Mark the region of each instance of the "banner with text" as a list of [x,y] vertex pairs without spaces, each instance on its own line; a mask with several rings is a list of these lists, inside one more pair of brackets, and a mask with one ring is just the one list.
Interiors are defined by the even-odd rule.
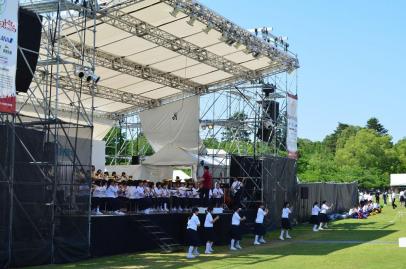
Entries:
[[12,113],[15,112],[16,106],[16,92],[15,81],[17,61],[18,39],[18,1],[14,0],[0,0],[0,112],[8,112]]
[[287,143],[288,157],[293,159],[297,159],[298,157],[297,142],[297,103],[298,99],[297,95],[294,95],[288,94],[287,107],[287,119],[288,117],[287,126]]

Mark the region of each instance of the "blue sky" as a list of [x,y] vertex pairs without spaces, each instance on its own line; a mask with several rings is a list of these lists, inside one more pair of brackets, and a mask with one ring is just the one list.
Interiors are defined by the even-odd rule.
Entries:
[[252,28],[272,25],[274,35],[289,36],[290,49],[298,54],[301,66],[299,73],[299,137],[320,140],[333,131],[339,122],[363,126],[370,117],[377,117],[390,132],[395,142],[406,135],[406,1],[400,0],[383,1],[373,0],[342,0],[338,1],[306,0],[201,0],[200,2],[213,9],[244,28]]

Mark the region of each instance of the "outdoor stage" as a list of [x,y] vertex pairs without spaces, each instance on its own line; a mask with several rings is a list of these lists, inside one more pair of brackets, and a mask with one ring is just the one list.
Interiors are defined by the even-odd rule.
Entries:
[[[154,241],[150,234],[148,234],[143,226],[139,221],[147,219],[160,228],[178,244],[183,245],[185,241],[186,225],[189,213],[172,213],[168,214],[151,214],[147,215],[141,214],[121,216],[92,216],[91,221],[91,256],[96,257],[114,255],[126,253],[146,251],[159,249],[158,243]],[[229,243],[230,237],[230,229],[232,213],[222,213],[218,222],[214,226],[216,237],[215,245],[224,245]],[[244,211],[241,215],[246,216],[248,220],[247,224],[243,224],[244,230],[244,234],[250,232],[250,224],[254,221],[255,211]],[[199,229],[202,245],[204,244],[203,229]],[[202,226],[204,222],[205,214],[200,214],[199,216]]]

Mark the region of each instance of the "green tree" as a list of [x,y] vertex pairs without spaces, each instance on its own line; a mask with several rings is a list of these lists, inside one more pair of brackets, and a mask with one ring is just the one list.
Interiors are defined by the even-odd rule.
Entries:
[[367,121],[366,129],[367,128],[373,130],[375,130],[378,134],[382,135],[386,135],[388,132],[379,121],[377,118],[373,117]]
[[403,139],[398,141],[396,145],[394,146],[395,150],[400,162],[399,172],[404,173],[406,173],[406,138]]
[[341,135],[342,132],[348,128],[355,128],[355,127],[344,123],[340,123],[339,121],[338,125],[335,130],[331,135],[328,135],[324,138],[323,143],[330,152],[335,153],[336,151],[337,145],[337,141]]

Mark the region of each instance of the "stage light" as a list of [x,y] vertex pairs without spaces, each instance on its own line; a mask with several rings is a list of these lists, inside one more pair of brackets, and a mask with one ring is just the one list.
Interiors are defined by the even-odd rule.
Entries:
[[208,34],[210,30],[214,29],[213,28],[213,25],[210,21],[205,28],[203,30],[204,33]]
[[85,71],[86,79],[86,81],[90,83],[92,81],[97,84],[100,80],[100,76],[99,76],[95,74],[90,70],[89,69]]
[[85,73],[84,69],[80,67],[75,67],[74,73],[75,75],[76,76],[82,79],[84,77]]
[[196,16],[195,15],[191,15],[189,21],[188,19],[187,24],[190,24],[188,25],[193,26],[195,21],[196,21]]
[[260,55],[261,54],[257,51],[253,51],[252,54],[252,55],[254,58],[258,58]]
[[174,17],[178,16],[177,15],[181,10],[180,6],[179,5],[178,3],[174,8],[173,11],[170,12],[170,16],[171,15]]

